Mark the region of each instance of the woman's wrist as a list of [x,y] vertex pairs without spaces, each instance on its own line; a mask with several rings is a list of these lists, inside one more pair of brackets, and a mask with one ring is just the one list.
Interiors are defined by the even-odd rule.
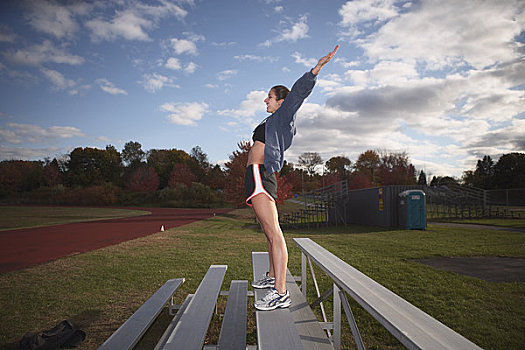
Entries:
[[322,67],[318,65],[317,65],[313,68],[312,68],[311,72],[315,75],[318,75]]

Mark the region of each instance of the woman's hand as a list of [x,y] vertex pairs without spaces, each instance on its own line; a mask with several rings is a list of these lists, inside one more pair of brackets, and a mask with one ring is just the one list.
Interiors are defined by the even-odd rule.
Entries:
[[328,54],[320,59],[317,64],[312,70],[313,75],[317,75],[323,66],[330,61],[337,51],[339,47],[339,45],[337,45],[333,51],[328,53]]

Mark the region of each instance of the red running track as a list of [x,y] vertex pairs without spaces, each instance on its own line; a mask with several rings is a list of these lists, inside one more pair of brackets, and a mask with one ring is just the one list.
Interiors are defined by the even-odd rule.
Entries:
[[129,240],[159,232],[162,225],[166,229],[183,225],[211,217],[214,213],[218,214],[228,212],[228,209],[182,209],[160,208],[127,208],[148,211],[152,214],[126,218],[74,223],[34,228],[0,231],[0,273],[17,270],[70,255],[90,251]]

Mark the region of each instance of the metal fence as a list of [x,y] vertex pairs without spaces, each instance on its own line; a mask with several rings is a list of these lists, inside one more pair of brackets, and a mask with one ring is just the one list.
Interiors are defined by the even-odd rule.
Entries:
[[504,218],[525,219],[525,188],[497,190],[485,190],[452,184],[437,187],[412,185],[402,186],[387,186],[357,190],[348,190],[348,184],[346,180],[307,193],[300,197],[300,201],[305,207],[293,213],[286,214],[281,217],[281,225],[286,226],[300,226],[341,225],[356,224],[382,226],[395,228],[399,226],[399,194],[404,191],[414,189],[419,189],[426,193],[426,212],[427,220],[482,218]]
[[485,191],[486,195],[486,201],[488,205],[505,206],[509,207],[512,206],[525,206],[525,188],[518,188],[516,189],[487,190]]
[[449,185],[445,186],[433,187],[427,186],[424,191],[427,195],[427,219],[438,219],[457,218],[461,219],[476,218],[525,218],[525,189],[484,190],[475,188],[456,185]]

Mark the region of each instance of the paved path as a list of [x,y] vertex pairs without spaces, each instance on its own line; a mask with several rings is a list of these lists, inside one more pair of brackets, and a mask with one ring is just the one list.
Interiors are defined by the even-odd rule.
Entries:
[[129,240],[159,232],[162,225],[167,229],[211,217],[214,213],[218,214],[228,212],[228,209],[183,209],[161,208],[128,208],[152,212],[148,215],[125,218],[75,223],[34,228],[0,231],[0,273],[17,270],[73,254],[90,251]]

